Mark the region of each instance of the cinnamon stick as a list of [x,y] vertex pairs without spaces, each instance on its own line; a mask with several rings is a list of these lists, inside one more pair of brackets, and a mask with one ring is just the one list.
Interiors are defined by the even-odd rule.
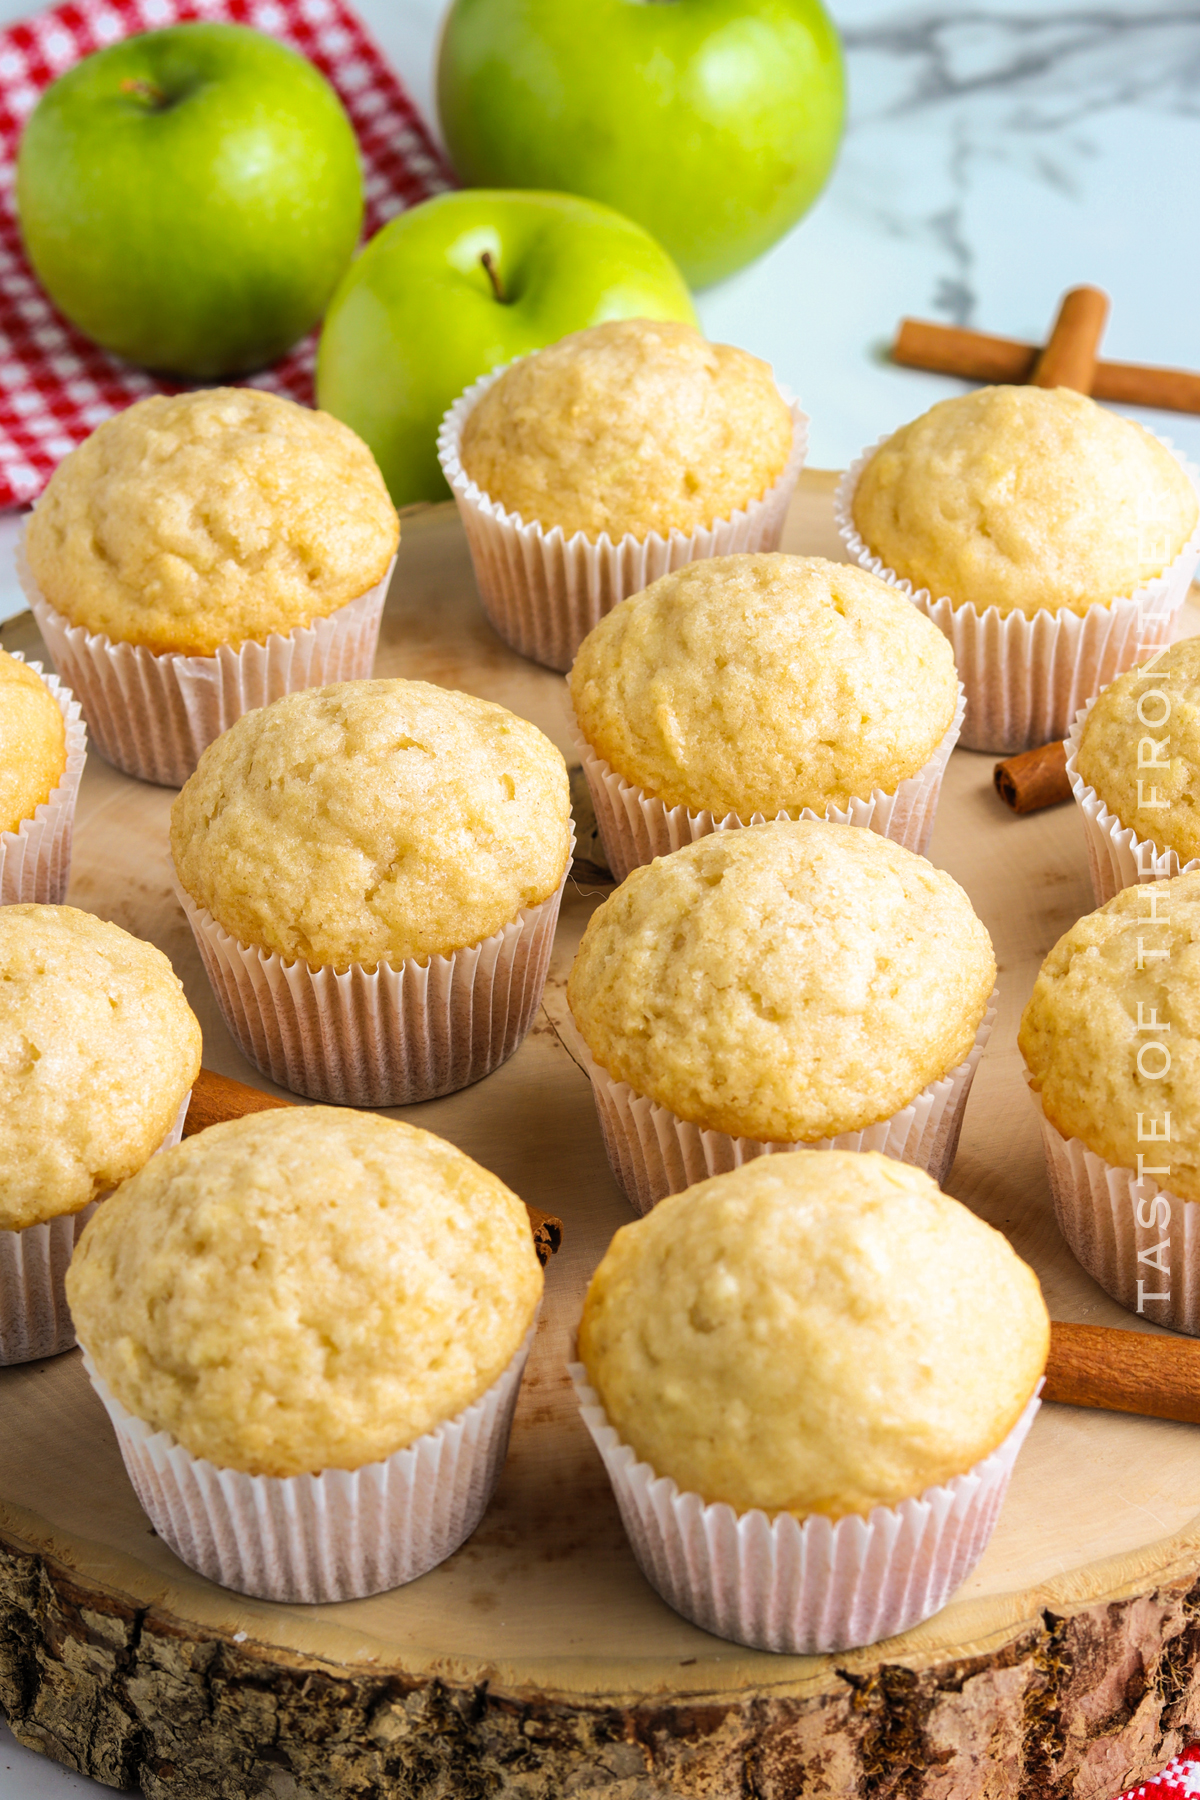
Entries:
[[[209,1126],[253,1113],[288,1106],[293,1103],[264,1093],[246,1084],[203,1067],[195,1082],[183,1130],[184,1137],[193,1135]],[[563,1235],[562,1221],[556,1217],[526,1203],[536,1252],[543,1268],[561,1246]]]
[[1051,1342],[1043,1398],[1068,1404],[1200,1424],[1200,1340],[1055,1321],[1051,1325]]
[[1050,335],[1030,378],[1031,384],[1046,388],[1067,387],[1084,394],[1091,394],[1096,368],[1098,347],[1109,312],[1109,299],[1105,291],[1084,284],[1069,291],[1063,298]]
[[[1030,380],[1041,353],[1038,345],[939,323],[906,318],[902,320],[889,355],[896,364],[985,383],[1022,384]],[[1096,364],[1090,391],[1094,399],[1200,414],[1200,373],[1166,367],[1099,360]]]
[[1069,800],[1072,792],[1066,768],[1067,754],[1063,740],[1055,740],[994,764],[994,784],[999,797],[1018,814],[1026,814]]

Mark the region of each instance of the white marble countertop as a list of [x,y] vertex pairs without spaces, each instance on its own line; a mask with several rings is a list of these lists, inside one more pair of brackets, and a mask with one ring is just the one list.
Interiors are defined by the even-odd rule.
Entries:
[[[1200,367],[1200,250],[1190,192],[1200,130],[1200,11],[1192,0],[1115,0],[1103,9],[1002,0],[971,8],[880,0],[830,0],[845,41],[851,96],[850,125],[835,176],[812,214],[757,264],[700,297],[699,310],[708,335],[742,345],[772,361],[779,379],[801,395],[812,419],[810,461],[840,467],[867,443],[961,386],[952,380],[894,368],[882,356],[900,317],[909,313],[1039,341],[1065,288],[1086,281],[1105,287],[1114,301],[1104,352],[1114,358]],[[428,117],[431,113],[433,60],[442,0],[358,0],[358,9]],[[0,1722],[0,1800],[55,1800],[107,1791],[21,1750]],[[1146,412],[1135,415],[1200,461],[1200,417]],[[14,521],[0,515],[0,571],[8,565]],[[0,25],[30,10],[21,0],[0,0]],[[19,600],[0,573],[0,619]]]

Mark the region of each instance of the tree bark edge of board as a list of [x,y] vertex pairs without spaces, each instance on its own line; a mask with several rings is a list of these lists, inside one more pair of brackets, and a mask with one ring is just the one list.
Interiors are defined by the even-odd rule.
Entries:
[[0,1702],[19,1741],[114,1786],[140,1785],[147,1800],[447,1800],[558,1800],[566,1785],[601,1800],[608,1786],[620,1800],[718,1800],[917,1800],[936,1793],[937,1800],[1064,1800],[1083,1791],[1107,1794],[1145,1780],[1200,1733],[1200,1571],[1176,1571],[1157,1588],[1059,1613],[1044,1612],[995,1651],[916,1668],[884,1662],[866,1674],[843,1670],[828,1691],[804,1697],[769,1689],[740,1696],[584,1706],[533,1694],[513,1697],[384,1670],[346,1669],[205,1632],[88,1581],[56,1561],[0,1533]]

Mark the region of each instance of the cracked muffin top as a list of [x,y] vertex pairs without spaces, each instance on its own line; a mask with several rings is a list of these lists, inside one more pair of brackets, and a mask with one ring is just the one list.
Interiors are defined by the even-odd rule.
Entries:
[[1078,612],[1131,595],[1170,565],[1198,523],[1197,496],[1188,475],[1173,454],[1144,428],[1070,389],[995,385],[942,401],[895,433],[877,449],[862,471],[852,502],[853,521],[866,546],[896,575],[954,604],[1030,616],[1044,609]]
[[278,1477],[379,1462],[476,1402],[505,1370],[532,1322],[544,1285],[525,1207],[495,1176],[432,1132],[350,1109],[307,1106],[265,1112],[210,1127],[159,1157],[108,1201],[82,1235],[67,1277],[68,1298],[80,1338],[118,1401],[153,1429],[170,1431],[191,1454],[223,1467]]
[[24,546],[31,571],[46,600],[73,625],[154,651],[212,655],[221,646],[264,641],[334,612],[381,581],[399,542],[399,522],[372,453],[353,431],[329,415],[260,390],[217,388],[171,397],[149,396],[104,423],[60,464],[29,519]]
[[614,607],[583,641],[569,677],[572,702],[583,736],[614,770],[667,805],[743,818],[811,809],[818,814],[878,790],[890,794],[930,760],[953,720],[959,691],[953,653],[945,636],[898,591],[861,569],[817,558],[762,553],[713,558],[686,565]]
[[200,1068],[201,1031],[170,962],[156,947],[73,907],[16,903],[0,908],[0,1229],[19,1230],[60,1215],[78,1212],[142,1167],[164,1141]]
[[593,539],[698,531],[760,499],[782,474],[793,448],[793,419],[767,364],[739,349],[709,342],[690,324],[635,319],[608,322],[569,336],[512,364],[479,400],[464,425],[460,455],[465,472],[493,502],[524,520]]
[[32,668],[0,649],[0,832],[13,832],[45,802],[63,777],[67,759],[65,723],[61,709],[47,685]]
[[996,972],[990,938],[958,884],[923,858],[863,828],[799,820],[716,832],[634,871],[590,918],[569,977],[567,1001],[592,1057],[613,1077],[700,1127],[772,1143],[813,1142],[890,1118],[929,1084],[966,1059],[985,1013]]
[[971,1468],[1004,1441],[1032,1395],[1046,1362],[1050,1327],[1036,1276],[998,1232],[940,1190],[925,1173],[873,1152],[801,1152],[760,1158],[668,1197],[645,1217],[618,1230],[588,1289],[579,1336],[579,1355],[613,1426],[638,1457],[683,1490],[736,1509],[838,1517],[896,1504]]
[[171,809],[171,848],[181,885],[239,942],[317,967],[376,966],[443,954],[480,942],[556,891],[566,867],[571,839],[567,768],[559,751],[535,726],[493,703],[421,682],[379,679],[305,690],[245,715],[207,749]]

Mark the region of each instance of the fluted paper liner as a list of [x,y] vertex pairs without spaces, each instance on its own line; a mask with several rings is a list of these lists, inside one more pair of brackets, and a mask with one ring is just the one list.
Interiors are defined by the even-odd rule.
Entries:
[[1015,1460],[1040,1404],[1041,1383],[1003,1443],[970,1470],[897,1505],[833,1521],[824,1516],[769,1515],[758,1509],[739,1514],[727,1503],[708,1504],[638,1459],[611,1425],[581,1363],[569,1365],[583,1419],[604,1462],[633,1552],[645,1577],[672,1609],[707,1631],[757,1649],[795,1655],[835,1652],[866,1646],[905,1631],[938,1611],[975,1567],[995,1527]]
[[364,1597],[411,1582],[449,1557],[474,1531],[487,1508],[504,1463],[523,1371],[536,1330],[536,1318],[504,1372],[474,1404],[390,1457],[352,1471],[335,1469],[289,1477],[255,1476],[194,1457],[167,1431],[156,1431],[128,1412],[102,1380],[84,1346],[86,1372],[110,1417],[132,1486],[157,1532],[183,1562],[220,1586],[278,1602],[325,1603]]
[[[1058,1224],[1075,1258],[1100,1286],[1125,1309],[1157,1324],[1200,1337],[1200,1203],[1185,1201],[1147,1175],[1140,1183],[1135,1170],[1111,1165],[1077,1139],[1065,1139],[1038,1106],[1048,1173]],[[1170,1163],[1170,1142],[1146,1142],[1144,1166],[1166,1168]]]
[[[77,1240],[107,1195],[101,1196],[77,1213],[58,1216],[20,1231],[0,1229],[0,1367],[60,1354],[74,1346],[76,1338],[63,1283]],[[168,1149],[180,1141],[191,1095],[189,1090],[182,1102],[175,1121],[158,1149]]]
[[406,1105],[452,1093],[490,1074],[515,1052],[533,1023],[543,993],[559,909],[574,847],[574,834],[558,890],[537,906],[524,909],[489,939],[455,952],[368,971],[356,964],[343,972],[309,966],[237,941],[176,882],[176,889],[227,1024],[245,1057],[279,1085],[314,1100],[363,1107]]
[[820,814],[807,807],[795,815],[783,810],[770,817],[758,812],[746,819],[732,812],[717,820],[710,810],[694,812],[683,804],[668,808],[659,797],[625,779],[587,743],[576,720],[575,739],[592,799],[609,870],[621,882],[635,869],[714,832],[791,819],[821,820],[870,830],[924,856],[932,834],[945,769],[962,728],[966,700],[960,682],[954,719],[932,757],[916,774],[900,782],[891,795],[876,788],[867,799],[852,798],[845,811],[831,805]]
[[1086,720],[1095,702],[1095,696],[1077,715],[1066,740],[1067,758],[1066,767],[1074,799],[1082,816],[1093,891],[1099,907],[1127,887],[1165,879],[1200,869],[1200,858],[1183,863],[1175,849],[1160,850],[1152,840],[1144,839],[1109,811],[1093,787],[1084,780],[1077,769],[1077,757]]
[[689,1122],[612,1076],[596,1062],[574,1022],[568,1019],[559,1028],[569,1048],[589,1076],[610,1167],[631,1205],[642,1216],[667,1195],[738,1167],[760,1155],[805,1150],[876,1151],[925,1170],[941,1187],[954,1162],[970,1087],[995,1021],[997,993],[994,989],[967,1059],[924,1089],[892,1117],[858,1130],[812,1142],[778,1143],[733,1136]]
[[806,454],[808,420],[797,402],[784,393],[793,418],[793,444],[787,463],[774,485],[758,500],[691,534],[673,529],[666,538],[654,531],[642,539],[628,533],[615,544],[606,532],[593,542],[582,531],[567,537],[560,526],[547,530],[496,504],[463,470],[459,442],[467,417],[506,367],[499,367],[467,388],[444,415],[438,436],[438,457],[464,523],[482,604],[493,628],[516,652],[550,668],[566,672],[586,634],[622,599],[647,587],[654,580],[693,561],[742,552],[772,551],[778,548],[788,508]]
[[[66,767],[57,785],[29,819],[22,820],[15,832],[0,832],[0,905],[19,903],[62,904],[69,880],[74,816],[80,780],[86,761],[87,734],[79,703],[56,675],[44,671],[40,662],[27,663],[46,685],[63,715],[66,737]],[[14,660],[25,661],[19,652],[11,651]]]
[[[970,603],[955,607],[948,597],[933,598],[928,589],[915,589],[874,555],[853,524],[852,499],[865,466],[888,439],[886,435],[851,463],[836,491],[835,518],[850,559],[907,595],[950,641],[969,703],[961,741],[964,748],[1011,754],[1065,737],[1077,710],[1111,681],[1144,657],[1147,650],[1168,642],[1173,614],[1183,605],[1200,559],[1200,523],[1167,570],[1129,595],[1091,606],[1085,614],[1043,608],[1030,617],[1016,611],[1003,616],[995,605],[980,613]],[[1183,467],[1200,499],[1200,471],[1167,438],[1158,439]]]
[[383,607],[395,559],[380,582],[339,609],[285,635],[272,633],[264,643],[249,641],[237,649],[224,645],[212,656],[159,653],[74,626],[44,598],[29,568],[22,538],[17,551],[17,573],[55,665],[75,689],[97,749],[112,765],[137,779],[179,788],[194,770],[203,750],[240,717],[288,693],[335,682],[368,677],[372,671]]

